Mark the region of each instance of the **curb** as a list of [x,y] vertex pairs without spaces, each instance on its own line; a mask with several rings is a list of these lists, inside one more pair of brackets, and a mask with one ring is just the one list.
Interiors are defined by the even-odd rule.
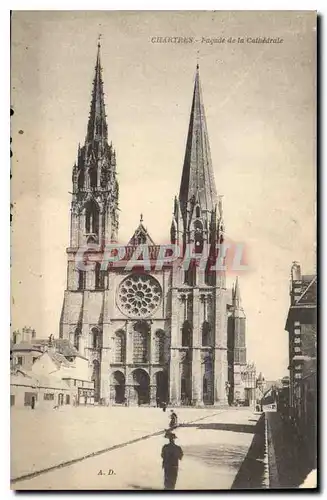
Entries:
[[273,440],[271,428],[268,416],[266,412],[265,414],[266,431],[267,437],[267,456],[268,468],[269,488],[276,489],[280,487],[279,477],[277,465],[276,458],[275,450]]

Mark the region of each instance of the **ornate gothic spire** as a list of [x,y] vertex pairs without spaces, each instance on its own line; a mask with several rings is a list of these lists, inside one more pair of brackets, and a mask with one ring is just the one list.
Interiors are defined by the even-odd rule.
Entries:
[[183,214],[185,218],[187,206],[190,201],[197,199],[200,203],[201,209],[209,211],[213,210],[217,202],[217,195],[212,165],[209,142],[204,108],[201,89],[199,73],[199,65],[197,65],[194,88],[191,112],[183,170],[179,197]]
[[86,142],[98,141],[102,139],[108,140],[108,135],[104,99],[102,75],[102,69],[100,59],[100,42],[98,42],[98,47],[95,71],[95,76],[93,82],[92,98],[89,118],[87,130]]
[[236,278],[235,286],[233,294],[233,298],[234,306],[236,309],[240,309],[241,307],[241,300],[240,289],[239,285],[238,276]]

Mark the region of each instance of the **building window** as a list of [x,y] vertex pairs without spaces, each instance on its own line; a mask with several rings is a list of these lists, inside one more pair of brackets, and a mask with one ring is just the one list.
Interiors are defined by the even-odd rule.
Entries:
[[101,335],[99,330],[97,329],[99,328],[92,328],[91,333],[92,342],[91,343],[93,349],[99,349],[101,346]]
[[85,230],[86,234],[92,233],[98,235],[99,231],[99,211],[98,207],[94,201],[91,201],[86,204],[85,209]]
[[190,347],[192,344],[192,329],[189,321],[186,320],[183,324],[182,331],[182,346],[186,347]]
[[96,188],[97,186],[97,170],[96,168],[92,168],[89,172],[90,185],[92,188]]
[[84,185],[84,170],[81,170],[78,177],[78,187],[79,189],[83,189]]
[[74,380],[74,386],[76,386],[76,382],[77,382],[75,378]]
[[54,399],[54,393],[44,393],[44,400],[53,401]]
[[15,404],[15,395],[10,395],[10,406],[14,406]]
[[210,344],[211,339],[210,338],[211,329],[210,324],[206,321],[205,321],[202,326],[202,346],[209,346]]
[[23,363],[23,358],[19,356],[18,358],[17,356],[17,363],[18,365],[22,365]]
[[133,359],[134,363],[148,363],[149,345],[149,329],[148,325],[144,322],[139,322],[134,326],[133,339]]
[[163,364],[165,361],[165,334],[163,330],[158,330],[155,335],[155,341],[154,358],[154,362],[158,364]]
[[81,336],[80,331],[76,331],[74,335],[74,346],[77,351],[79,351],[80,343],[80,338]]
[[66,397],[66,405],[69,405],[70,403],[70,395],[67,394]]
[[115,363],[124,363],[125,361],[125,350],[126,345],[125,338],[125,332],[122,330],[120,330],[116,332],[114,339],[114,357]]
[[104,287],[104,282],[105,272],[101,270],[101,265],[98,261],[95,265],[95,289],[103,289]]
[[78,273],[78,290],[83,290],[85,289],[86,275],[85,271],[79,270]]

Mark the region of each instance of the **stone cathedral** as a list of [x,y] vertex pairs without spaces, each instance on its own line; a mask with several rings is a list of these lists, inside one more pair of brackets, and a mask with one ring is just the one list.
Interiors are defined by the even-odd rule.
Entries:
[[[116,152],[108,137],[100,56],[100,45],[98,45],[90,111],[84,145],[78,148],[77,160],[73,166],[70,241],[67,251],[67,282],[60,323],[60,337],[70,340],[79,352],[89,360],[90,375],[95,385],[95,400],[102,404],[152,405],[164,401],[174,405],[225,405],[231,397],[230,389],[234,379],[234,345],[243,352],[241,361],[245,363],[245,335],[235,342],[235,308],[227,290],[224,272],[212,270],[210,259],[215,256],[216,244],[224,241],[224,227],[221,197],[217,196],[200,82],[198,65],[196,71],[192,103],[179,196],[175,198],[170,233],[170,242],[182,249],[180,257],[172,262],[167,262],[159,269],[154,266],[147,270],[141,268],[126,269],[126,259],[102,269],[101,260],[106,243],[118,241],[119,219],[118,215],[119,191],[117,177]],[[126,255],[130,257],[138,246],[146,245],[152,260],[156,259],[160,250],[146,230],[141,216],[139,225],[125,247]],[[191,259],[191,265],[185,270],[182,257],[189,245],[193,245],[195,253],[201,253],[205,245],[209,248],[208,266],[201,270]],[[92,247],[92,263],[83,271],[76,263],[76,255],[81,247]]]

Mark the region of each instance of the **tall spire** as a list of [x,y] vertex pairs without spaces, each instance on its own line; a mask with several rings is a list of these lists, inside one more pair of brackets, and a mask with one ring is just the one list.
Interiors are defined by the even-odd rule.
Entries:
[[191,112],[182,177],[179,197],[182,211],[184,216],[189,202],[193,199],[197,199],[200,204],[202,210],[213,210],[217,202],[217,195],[212,165],[208,134],[200,82],[199,71],[199,64],[197,64]]
[[103,86],[102,75],[102,70],[100,58],[100,47],[101,49],[100,41],[98,41],[98,46],[96,63],[95,70],[95,76],[93,82],[92,99],[87,131],[86,141],[89,142],[96,140],[97,141],[103,139],[107,140],[108,136],[105,110]]
[[234,304],[235,308],[240,308],[241,306],[241,302],[240,289],[239,284],[238,277],[237,275],[236,279],[234,291]]

